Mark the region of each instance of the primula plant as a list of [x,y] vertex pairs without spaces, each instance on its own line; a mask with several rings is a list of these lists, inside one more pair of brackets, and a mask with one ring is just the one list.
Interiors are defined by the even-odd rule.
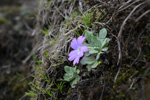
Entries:
[[77,84],[80,79],[80,76],[78,75],[80,72],[80,70],[75,67],[74,68],[67,66],[65,66],[64,69],[66,73],[64,75],[64,81],[66,81],[70,82],[71,87],[74,88],[75,86],[73,85]]
[[90,69],[92,68],[96,68],[101,62],[100,60],[99,62],[100,55],[106,51],[108,50],[108,44],[110,40],[109,38],[106,38],[107,34],[107,30],[105,28],[101,29],[98,35],[94,35],[93,32],[92,32],[85,30],[85,36],[88,41],[88,43],[86,43],[82,44],[88,47],[88,51],[82,59],[81,62],[82,65],[86,65],[87,64],[88,71],[92,70]]
[[[86,65],[86,66],[89,72],[92,68],[96,68],[99,64],[103,63],[100,60],[100,55],[104,53],[104,52],[108,50],[108,44],[110,40],[109,38],[106,38],[107,34],[107,30],[104,28],[100,30],[99,34],[94,35],[93,32],[91,32],[87,30],[84,31],[85,35],[85,37],[81,36],[76,39],[76,38],[73,39],[71,43],[71,47],[75,50],[73,50],[69,53],[69,57],[68,59],[69,61],[73,61],[73,65],[78,64],[81,57],[83,57],[80,62],[82,65]],[[80,80],[80,76],[78,75],[80,72],[80,70],[75,68],[77,67],[75,66],[74,68],[67,66],[64,67],[65,72],[66,72],[64,76],[64,80],[70,82],[71,87],[73,88],[75,87],[74,85]],[[83,41],[86,39],[87,39],[87,43]]]

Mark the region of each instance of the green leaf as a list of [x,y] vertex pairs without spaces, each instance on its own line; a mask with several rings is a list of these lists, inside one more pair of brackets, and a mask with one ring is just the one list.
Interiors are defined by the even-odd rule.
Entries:
[[106,38],[107,34],[107,30],[104,28],[100,30],[99,34],[99,38],[102,39]]
[[78,68],[77,71],[76,71],[78,75],[80,72],[80,70]]
[[108,44],[110,40],[111,39],[105,38],[103,42],[102,43],[102,48],[108,45]]
[[78,74],[74,80],[70,82],[71,87],[74,88],[75,86],[73,85],[77,84],[80,79],[80,76]]
[[96,68],[99,64],[103,63],[101,61],[97,62],[99,61],[96,61],[92,64],[90,64],[85,67],[88,69],[89,72],[92,68]]
[[37,95],[37,94],[33,92],[28,92],[30,93],[26,92],[25,95],[27,96],[36,97]]
[[84,55],[85,56],[89,56],[90,55],[87,51]]
[[70,71],[70,67],[69,66],[65,66],[64,68],[65,72],[69,72]]
[[70,73],[69,74],[65,73],[64,76],[64,80],[66,81],[70,81],[74,79],[74,75]]
[[96,68],[99,64],[96,60],[93,65],[92,64],[91,68]]
[[89,50],[95,46],[91,43],[89,44],[88,44],[84,42],[83,45],[83,46],[87,46],[88,47],[88,51]]
[[96,36],[92,36],[91,39],[91,43],[93,46],[100,47],[101,43],[101,42]]
[[103,51],[107,51],[108,49],[108,47],[106,47],[101,50]]
[[98,51],[93,49],[89,51],[89,54],[93,54],[98,53]]
[[80,62],[82,65],[89,64],[91,64],[95,62],[95,58],[92,56],[87,56],[89,57],[84,56]]
[[99,52],[96,57],[96,61],[97,60],[101,57],[99,56],[104,52]]
[[96,42],[98,43],[96,43],[99,48],[101,48],[102,42],[101,43],[102,40],[98,37],[97,36],[97,41]]
[[76,66],[73,68],[69,67],[71,68],[70,72],[73,73],[71,72],[76,72]]
[[91,32],[87,30],[84,31],[85,35],[85,36],[89,43],[90,41],[91,43],[91,39],[93,36],[93,32]]
[[103,62],[99,61],[98,64],[99,65]]
[[87,65],[86,67],[88,70],[89,71],[92,69],[91,66],[92,65]]
[[66,73],[65,73],[63,77],[65,79],[60,81],[66,81],[70,82],[70,84],[73,88],[74,84],[78,84],[77,83],[80,79],[79,75],[78,75],[80,72],[79,68],[78,70],[76,66],[74,68],[67,66],[65,66],[64,69]]
[[86,43],[85,41],[82,45],[85,46],[91,46],[91,45]]

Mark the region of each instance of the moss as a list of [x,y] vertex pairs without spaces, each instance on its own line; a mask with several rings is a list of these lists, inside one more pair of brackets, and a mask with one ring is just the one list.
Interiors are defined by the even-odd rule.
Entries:
[[6,13],[6,14],[10,15],[9,14],[19,13],[21,10],[21,6],[17,6],[15,7],[11,7],[10,9],[10,6]]
[[19,94],[20,92],[25,91],[27,87],[28,87],[26,82],[22,82],[20,83],[19,83],[13,86],[15,87],[12,88],[12,92],[13,91]]
[[8,20],[6,18],[2,17],[0,17],[0,24],[3,24],[8,22]]

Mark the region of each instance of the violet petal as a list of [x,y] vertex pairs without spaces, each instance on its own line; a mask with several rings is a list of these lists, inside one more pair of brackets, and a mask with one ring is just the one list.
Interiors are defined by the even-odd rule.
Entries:
[[77,42],[79,46],[82,46],[82,44],[85,39],[85,37],[81,36],[79,38],[78,36]]
[[70,61],[74,60],[78,55],[75,54],[71,56],[67,59]]
[[69,56],[71,56],[78,53],[78,50],[72,50],[69,54]]
[[88,51],[88,47],[87,46],[83,46],[79,49],[83,52],[87,52]]
[[74,38],[71,43],[71,47],[74,49],[77,49],[78,48],[78,44],[76,38]]
[[81,57],[83,56],[83,52],[81,50],[80,53],[79,52],[78,56]]
[[80,57],[78,55],[78,58],[77,56],[73,62],[73,65],[76,65],[74,64],[79,63],[79,61]]

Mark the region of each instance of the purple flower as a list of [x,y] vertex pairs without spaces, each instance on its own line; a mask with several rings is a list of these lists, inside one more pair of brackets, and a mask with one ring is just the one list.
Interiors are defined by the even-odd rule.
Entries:
[[[87,52],[88,51],[88,47],[87,46],[82,46],[83,41],[85,40],[85,37],[82,36],[79,37],[77,39],[75,38],[72,40],[72,42],[71,42],[71,46],[74,50],[69,53],[69,58],[68,59],[69,61],[73,61],[73,65],[75,65],[76,63],[79,63],[79,59],[80,59],[80,57],[82,57],[84,53],[84,52]],[[74,60],[74,61],[73,60]]]

